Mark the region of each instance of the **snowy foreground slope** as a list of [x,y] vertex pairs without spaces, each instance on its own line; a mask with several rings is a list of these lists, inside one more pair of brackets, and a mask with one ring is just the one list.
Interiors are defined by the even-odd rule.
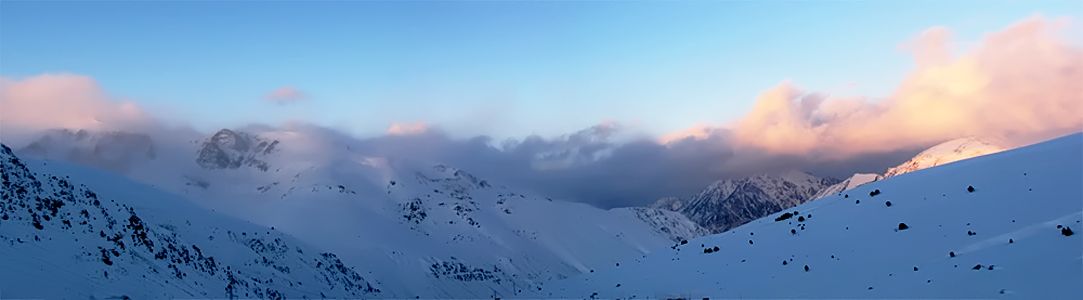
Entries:
[[918,171],[866,184],[842,194],[810,202],[755,221],[721,234],[694,239],[672,250],[658,251],[604,270],[548,284],[536,296],[619,298],[700,297],[847,297],[866,298],[895,297],[1064,299],[1077,297],[1083,289],[1083,240],[1081,236],[1083,213],[1083,134],[1075,134],[1042,143]]
[[380,297],[381,292],[367,274],[345,265],[333,253],[322,253],[274,230],[230,218],[198,208],[183,199],[104,172],[60,164],[18,159],[7,146],[0,145],[0,197],[0,295],[9,298],[167,298],[184,297],[207,298],[359,297]]
[[839,183],[830,186],[819,191],[812,199],[817,199],[832,195],[840,195],[844,192],[864,184],[903,174],[954,162],[965,159],[1004,151],[1006,148],[976,137],[964,137],[946,141],[931,147],[919,153],[912,158],[894,167],[890,168],[882,175],[878,174],[858,173]]

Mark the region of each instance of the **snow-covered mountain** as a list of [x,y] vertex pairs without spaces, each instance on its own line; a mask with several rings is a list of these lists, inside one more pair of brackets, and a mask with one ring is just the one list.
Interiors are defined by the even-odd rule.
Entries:
[[1083,227],[1083,134],[1078,133],[1042,143],[913,172],[862,185],[841,196],[832,195],[757,220],[721,234],[698,238],[668,251],[660,251],[606,269],[546,285],[537,297],[642,298],[756,297],[777,298],[991,298],[1060,299],[1076,298],[1083,278],[1083,241],[1078,233]]
[[663,203],[655,203],[660,207],[679,208],[682,214],[714,233],[722,232],[756,219],[808,201],[818,192],[828,186],[835,184],[838,180],[827,178],[819,178],[803,172],[791,171],[778,176],[762,175],[745,178],[723,180],[715,182],[695,196],[684,202],[678,199],[662,199]]
[[242,132],[226,129],[222,129],[203,143],[195,162],[204,168],[215,169],[235,169],[243,166],[256,168],[262,171],[267,171],[269,165],[261,158],[275,151],[278,140],[268,140]]
[[855,188],[858,186],[883,179],[883,176],[878,174],[862,173],[857,173],[842,181],[822,189],[814,195],[811,199],[817,199],[832,195],[841,195],[842,192]]
[[85,130],[54,129],[46,132],[38,139],[17,151],[22,154],[45,159],[70,161],[99,168],[121,172],[125,171],[133,165],[142,163],[155,158],[157,150],[150,137],[145,134],[122,132],[93,132]]
[[883,177],[890,177],[949,163],[964,159],[995,153],[1005,150],[1005,148],[975,137],[965,137],[944,142],[929,148],[918,154],[913,158],[895,167],[889,168],[885,173]]
[[492,182],[451,166],[364,153],[358,141],[304,131],[273,129],[249,129],[245,130],[223,130],[201,141],[156,146],[160,150],[155,159],[131,166],[123,173],[132,179],[182,197],[208,209],[289,234],[321,251],[337,253],[344,265],[375,272],[364,276],[381,290],[380,297],[511,297],[540,287],[542,283],[581,274],[668,247],[684,239],[703,235],[708,232],[677,212],[648,208],[599,209],[585,204],[563,201],[523,192]]
[[1005,148],[975,137],[965,137],[947,141],[933,146],[921,152],[914,157],[899,165],[888,169],[884,175],[865,173],[858,173],[841,182],[826,188],[813,197],[814,200],[831,195],[842,195],[841,193],[867,183],[923,169],[946,164],[965,159],[1004,151]]
[[5,258],[0,273],[0,289],[7,298],[163,298],[192,297],[197,298],[378,297],[382,294],[374,281],[361,271],[345,265],[332,253],[319,251],[273,229],[236,220],[194,206],[186,200],[105,172],[58,163],[19,159],[6,145],[0,145],[0,171],[2,188],[0,206],[0,257]]

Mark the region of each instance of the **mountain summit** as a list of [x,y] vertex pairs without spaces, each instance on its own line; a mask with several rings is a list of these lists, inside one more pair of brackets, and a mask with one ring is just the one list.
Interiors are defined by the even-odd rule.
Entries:
[[279,144],[279,140],[268,140],[243,132],[226,129],[221,129],[206,141],[199,151],[196,161],[200,166],[210,169],[235,169],[245,166],[253,167],[266,172],[270,165],[262,158],[276,151],[275,147]]
[[681,212],[693,221],[715,233],[722,232],[753,220],[811,200],[815,194],[826,187],[838,182],[838,180],[827,178],[819,178],[803,172],[791,171],[776,176],[762,175],[745,178],[721,180],[712,184],[684,204],[674,204],[672,199],[666,199],[667,203],[658,205],[665,207],[681,207]]
[[883,177],[890,177],[936,166],[950,163],[964,159],[1005,151],[1004,147],[997,145],[975,137],[965,137],[944,142],[929,148],[918,154],[913,158],[895,167],[888,169]]

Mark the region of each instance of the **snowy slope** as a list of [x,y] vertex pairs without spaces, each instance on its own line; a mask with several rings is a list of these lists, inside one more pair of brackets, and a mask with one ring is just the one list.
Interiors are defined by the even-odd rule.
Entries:
[[[1083,226],[1083,135],[1078,133],[1047,142],[901,175],[857,187],[841,196],[831,196],[786,210],[793,216],[782,220],[783,213],[773,214],[727,232],[695,239],[670,251],[659,251],[621,265],[546,285],[536,295],[542,297],[658,298],[663,297],[873,298],[896,297],[919,298],[990,298],[1059,299],[1076,298],[1083,280],[1083,242],[1079,233]],[[1066,227],[1075,233],[1069,236]]]
[[970,158],[1004,151],[1005,148],[975,137],[966,137],[951,140],[935,145],[921,152],[914,157],[899,165],[888,169],[884,175],[863,173],[858,173],[839,183],[826,188],[815,195],[812,199],[817,199],[832,195],[837,195],[861,185],[888,177],[894,176]]
[[843,181],[824,188],[818,192],[810,199],[817,199],[832,195],[836,195],[854,188],[858,186],[883,179],[883,176],[877,174],[861,173],[857,173]]
[[162,146],[156,159],[130,167],[125,174],[133,179],[182,196],[206,208],[281,231],[325,251],[336,252],[345,264],[378,272],[382,295],[401,297],[509,297],[537,288],[541,283],[570,277],[670,246],[680,240],[708,233],[677,212],[646,208],[627,208],[607,210],[523,192],[491,182],[450,166],[365,154],[356,140],[301,131],[269,129],[223,130],[208,138],[181,145]]
[[332,253],[322,253],[274,230],[233,219],[195,207],[183,199],[113,175],[90,169],[61,164],[19,159],[4,145],[0,145],[0,183],[3,187],[0,204],[0,257],[4,258],[0,272],[0,291],[8,298],[199,298],[378,297],[382,293],[368,275],[345,265]]
[[916,155],[915,157],[893,168],[889,168],[884,175],[884,177],[891,177],[922,169],[933,167],[964,159],[995,153],[1005,150],[1004,148],[981,139],[973,137],[966,137],[947,141],[929,148]]

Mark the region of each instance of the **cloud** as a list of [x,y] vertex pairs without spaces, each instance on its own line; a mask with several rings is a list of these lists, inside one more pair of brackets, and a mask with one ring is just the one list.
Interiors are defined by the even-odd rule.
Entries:
[[105,130],[112,130],[141,127],[153,122],[152,118],[141,108],[134,103],[122,101],[105,93],[95,80],[85,76],[66,74],[47,74],[20,79],[0,77],[0,126],[7,134],[13,131],[25,131],[55,128]]
[[961,55],[951,56],[951,34],[946,28],[934,28],[924,32],[906,47],[913,53],[916,67],[888,98],[877,101],[872,98],[832,98],[800,90],[791,83],[783,83],[763,93],[749,113],[727,128],[733,131],[735,147],[756,151],[764,150],[779,154],[817,155],[844,158],[864,153],[884,152],[930,144],[963,136],[979,136],[1004,141],[1010,145],[1020,145],[1083,129],[1083,90],[1079,86],[1083,81],[1083,49],[1056,36],[1065,26],[1064,22],[1032,17],[986,37],[975,48]]
[[[647,204],[663,196],[690,196],[715,180],[798,169],[822,176],[844,177],[856,172],[881,172],[937,142],[973,134],[1017,145],[1083,129],[1083,88],[1083,54],[1078,46],[1068,44],[1055,35],[1065,24],[1033,17],[988,36],[970,50],[957,55],[947,28],[929,28],[903,47],[914,55],[915,69],[886,97],[832,97],[800,89],[795,83],[785,82],[762,93],[748,114],[725,126],[700,125],[657,138],[644,137],[619,124],[608,122],[565,135],[546,137],[532,135],[520,139],[496,140],[487,136],[452,138],[435,125],[422,122],[391,124],[382,136],[360,138],[332,129],[299,122],[282,126],[251,125],[246,130],[277,133],[287,151],[297,151],[300,159],[350,160],[352,155],[360,155],[365,163],[382,165],[441,163],[460,168],[496,183],[549,196],[588,203],[604,208]],[[136,128],[123,126],[150,119],[139,108],[106,95],[90,78],[72,75],[45,75],[17,81],[0,79],[0,125],[45,128]],[[164,133],[153,138],[177,139],[171,143],[188,143],[197,138]],[[280,95],[290,99],[304,99],[299,91],[282,87]],[[185,152],[182,160],[191,162],[191,153]],[[159,147],[162,151],[179,147]]]
[[429,125],[423,122],[416,122],[414,123],[392,123],[386,131],[386,134],[391,135],[414,135],[418,134],[423,133],[429,130]]
[[306,100],[307,99],[307,95],[301,91],[291,86],[283,86],[272,91],[265,96],[265,100],[274,104],[283,105],[290,104]]

